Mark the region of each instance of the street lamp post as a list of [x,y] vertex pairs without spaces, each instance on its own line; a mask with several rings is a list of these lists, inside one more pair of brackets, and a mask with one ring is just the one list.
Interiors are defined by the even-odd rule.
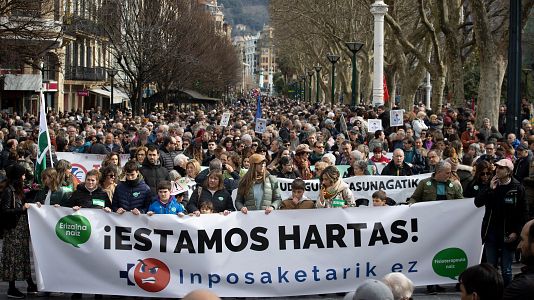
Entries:
[[306,86],[307,82],[306,77],[305,75],[301,75],[300,78],[300,79],[303,83],[302,88],[303,86],[301,97],[302,95],[301,100],[305,101],[306,99]]
[[319,85],[320,79],[320,72],[322,68],[320,65],[316,65],[314,68],[316,72],[316,103],[319,103],[320,99],[319,94],[320,83]]
[[362,48],[364,44],[359,42],[346,42],[345,44],[352,53],[352,95],[351,104],[353,107],[359,104],[360,100],[358,87],[359,85],[359,74],[357,67],[357,52]]
[[332,84],[331,95],[331,104],[333,108],[335,101],[335,65],[339,60],[340,58],[341,57],[335,54],[331,53],[326,56],[332,65],[332,75],[331,80]]
[[118,72],[119,71],[113,68],[111,68],[107,70],[108,76],[110,77],[111,81],[111,89],[110,108],[110,114],[112,118],[114,116],[113,111],[113,105],[114,87],[114,76],[116,76]]
[[312,79],[314,72],[313,70],[308,70],[307,73],[309,77],[308,92],[308,99],[311,104],[312,98]]

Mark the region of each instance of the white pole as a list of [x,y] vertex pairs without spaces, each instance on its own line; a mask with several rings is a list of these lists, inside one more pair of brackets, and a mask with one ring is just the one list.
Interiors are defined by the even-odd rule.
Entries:
[[373,106],[384,105],[383,82],[383,72],[384,50],[384,16],[388,10],[388,6],[381,0],[376,0],[371,6],[370,12],[374,15],[374,55],[373,78]]
[[425,98],[426,102],[426,110],[431,109],[431,105],[430,105],[432,89],[431,81],[431,77],[429,72],[427,72],[425,88],[426,96]]
[[260,67],[259,78],[259,82],[258,84],[260,88],[263,88],[264,86],[263,81],[264,83],[263,72],[264,72],[262,67],[261,69]]

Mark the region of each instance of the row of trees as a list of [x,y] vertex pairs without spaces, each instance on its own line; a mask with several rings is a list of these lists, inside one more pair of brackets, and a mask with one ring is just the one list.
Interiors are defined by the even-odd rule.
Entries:
[[[487,116],[495,125],[498,118],[498,108],[501,98],[501,88],[507,65],[509,1],[491,0],[405,0],[401,1],[385,1],[390,7],[385,19],[385,72],[390,93],[393,99],[398,86],[401,93],[401,108],[411,109],[416,92],[428,71],[432,76],[432,110],[439,111],[446,93],[453,106],[465,105],[466,94],[464,88],[473,79],[467,77],[473,67],[480,76],[478,83],[478,106],[477,123]],[[370,99],[372,94],[373,20],[370,10],[373,0],[318,0],[296,1],[272,0],[270,8],[273,25],[276,31],[275,42],[279,50],[280,61],[286,64],[280,68],[285,75],[302,74],[318,62],[327,71],[332,67],[326,59],[326,53],[337,53],[343,57],[336,67],[338,88],[345,95],[345,99],[350,99],[351,73],[350,53],[344,43],[350,41],[362,41],[366,46],[357,54],[360,68],[361,87],[357,87],[366,99]],[[522,22],[523,28],[534,5],[534,0],[522,0]],[[322,89],[328,91],[327,85],[321,80]]]
[[97,10],[99,23],[108,36],[112,54],[127,89],[131,92],[134,112],[140,113],[143,88],[147,83],[156,83],[164,101],[169,102],[168,95],[170,91],[186,88],[193,88],[205,93],[222,92],[227,86],[235,84],[238,78],[240,66],[235,50],[228,39],[219,32],[215,32],[215,24],[206,11],[196,5],[196,1],[164,0],[141,1],[137,0],[110,0]]

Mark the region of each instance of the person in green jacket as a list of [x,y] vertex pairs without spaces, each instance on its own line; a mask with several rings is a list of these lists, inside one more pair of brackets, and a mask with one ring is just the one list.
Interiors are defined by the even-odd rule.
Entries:
[[430,178],[423,179],[419,182],[415,191],[408,202],[412,204],[418,202],[435,201],[442,200],[463,199],[463,191],[461,186],[458,182],[450,180],[452,167],[447,161],[441,161],[436,165],[436,169]]
[[41,179],[43,184],[43,188],[35,195],[34,201],[42,204],[51,205],[68,206],[68,201],[72,193],[66,189],[61,188],[59,181],[57,172],[55,168],[48,168],[43,171],[41,175]]

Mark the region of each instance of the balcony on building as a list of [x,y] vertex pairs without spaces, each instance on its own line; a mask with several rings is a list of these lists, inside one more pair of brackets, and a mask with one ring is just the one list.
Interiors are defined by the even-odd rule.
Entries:
[[102,67],[90,67],[70,66],[66,66],[65,69],[65,80],[73,80],[96,81],[106,81],[107,77],[106,68]]
[[64,18],[64,33],[73,36],[77,34],[85,34],[97,36],[106,36],[106,32],[102,28],[96,21],[78,15],[72,14],[66,14]]

